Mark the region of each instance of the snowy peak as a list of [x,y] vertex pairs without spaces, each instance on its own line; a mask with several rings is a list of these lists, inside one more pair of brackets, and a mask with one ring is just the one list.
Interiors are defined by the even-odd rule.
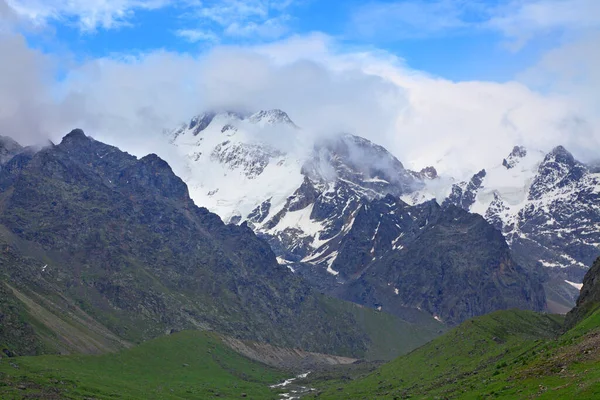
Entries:
[[469,210],[476,200],[477,193],[482,187],[484,179],[487,175],[485,168],[473,176],[469,182],[461,182],[453,185],[451,194],[448,197],[444,202],[444,205],[453,204],[465,210]]
[[556,146],[552,151],[548,153],[543,163],[554,162],[573,166],[576,162],[572,154],[568,151],[562,146]]
[[525,147],[521,146],[515,146],[507,158],[504,159],[502,164],[505,168],[509,169],[514,168],[517,163],[523,158],[527,155],[527,151]]
[[262,110],[252,115],[248,119],[248,121],[254,124],[263,125],[268,125],[283,124],[292,126],[297,127],[289,117],[288,114],[281,110],[277,109],[273,109],[266,111]]
[[529,200],[540,199],[544,194],[557,189],[561,187],[565,187],[581,179],[587,171],[587,168],[581,163],[575,160],[572,154],[563,147],[559,146],[548,153],[538,168],[538,172],[536,177],[530,188],[529,196]]
[[433,180],[438,178],[439,176],[437,171],[433,166],[429,166],[424,168],[417,172],[415,171],[411,171],[411,174],[417,178],[424,181],[427,180]]
[[[171,142],[175,141],[181,135],[188,134],[194,137],[198,136],[208,128],[215,120],[227,121],[229,127],[234,127],[234,124],[244,119],[244,115],[234,111],[223,111],[219,112],[213,111],[207,111],[192,118],[189,123],[185,123],[173,131],[167,133],[168,136],[171,136]],[[222,127],[218,129],[223,129]]]
[[363,196],[371,199],[383,196],[389,193],[399,196],[422,188],[422,182],[403,167],[401,162],[384,148],[365,139],[357,136],[347,134],[325,139],[315,145],[315,149],[312,158],[303,167],[303,172],[312,179],[323,182],[332,181],[332,178],[336,178],[363,189]]

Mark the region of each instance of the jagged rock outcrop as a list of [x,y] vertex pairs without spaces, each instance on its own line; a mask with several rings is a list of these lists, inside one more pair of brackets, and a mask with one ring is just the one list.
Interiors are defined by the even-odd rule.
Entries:
[[595,311],[600,308],[600,257],[599,257],[585,275],[579,297],[575,307],[566,315],[565,325],[567,329],[571,328]]

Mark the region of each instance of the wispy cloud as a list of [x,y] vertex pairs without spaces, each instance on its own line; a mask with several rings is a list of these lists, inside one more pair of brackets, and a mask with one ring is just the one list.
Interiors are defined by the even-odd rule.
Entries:
[[365,38],[384,40],[395,40],[407,38],[414,38],[427,37],[465,28],[471,25],[466,19],[466,12],[479,8],[478,1],[467,2],[460,0],[436,0],[432,1],[422,0],[410,0],[408,1],[380,2],[371,2],[357,8],[353,14],[350,23],[351,36],[358,36]]
[[473,0],[400,0],[398,1],[377,1],[366,4],[356,9],[352,17],[350,29],[363,38],[394,41],[409,38],[420,38],[457,33],[476,34],[483,32],[496,32],[511,42],[513,48],[518,49],[531,39],[539,35],[558,32],[568,32],[600,28],[600,1],[596,0],[501,0],[495,1]]
[[179,29],[174,33],[178,36],[192,43],[201,42],[218,42],[218,37],[215,33],[211,31],[207,31],[199,29]]
[[82,32],[95,32],[98,28],[107,29],[113,29],[129,24],[136,11],[143,10],[152,10],[162,8],[174,2],[171,0],[5,0],[9,7],[22,18],[26,19],[37,25],[44,25],[51,21],[57,21],[63,23],[71,23],[78,27]]
[[280,1],[266,0],[215,0],[193,4],[189,4],[189,8],[186,14],[188,20],[193,22],[185,30],[194,30],[205,31],[209,28],[226,37],[238,38],[275,39],[282,37],[290,31],[288,24],[293,19],[288,10],[296,2],[292,0]]
[[53,23],[66,24],[74,26],[84,33],[93,33],[100,29],[110,30],[134,24],[136,13],[140,11],[157,10],[169,7],[176,10],[179,15],[180,27],[173,32],[178,36],[190,42],[217,42],[224,37],[235,39],[259,39],[270,40],[280,38],[290,31],[289,24],[293,19],[289,12],[290,8],[300,0],[203,0],[30,0],[8,0],[2,2],[3,11],[0,8],[0,21],[5,21],[9,12],[16,15],[21,20],[37,26],[46,26]]
[[258,37],[268,39],[275,39],[280,37],[289,32],[289,28],[287,24],[290,19],[290,15],[280,15],[282,16],[268,19],[263,22],[254,22],[252,21],[247,23],[233,22],[225,29],[225,34],[234,37]]
[[600,29],[600,1],[596,0],[532,0],[528,1],[511,1],[504,5],[499,6],[493,9],[489,18],[485,23],[486,28],[496,30],[509,39],[512,48],[519,49],[528,41],[536,36],[556,32],[577,33],[592,29]]

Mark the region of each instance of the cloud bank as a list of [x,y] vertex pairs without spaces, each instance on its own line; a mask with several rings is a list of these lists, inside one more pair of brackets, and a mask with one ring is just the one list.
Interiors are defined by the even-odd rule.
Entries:
[[243,47],[219,46],[197,56],[159,50],[143,54],[94,59],[68,66],[32,48],[22,36],[8,29],[0,30],[0,50],[9,62],[0,63],[0,134],[11,136],[26,145],[47,138],[57,140],[74,127],[81,127],[93,136],[138,155],[154,151],[172,160],[173,154],[166,154],[163,132],[207,109],[228,109],[248,111],[281,108],[312,137],[344,132],[360,135],[385,146],[410,168],[434,165],[443,173],[463,178],[484,166],[500,163],[514,145],[519,144],[543,150],[562,144],[584,160],[597,159],[600,146],[600,104],[597,93],[600,83],[600,52],[597,34],[586,35],[551,51],[515,81],[500,83],[476,81],[454,82],[410,69],[402,60],[384,51],[348,49],[332,38],[322,34],[297,36],[267,44]]

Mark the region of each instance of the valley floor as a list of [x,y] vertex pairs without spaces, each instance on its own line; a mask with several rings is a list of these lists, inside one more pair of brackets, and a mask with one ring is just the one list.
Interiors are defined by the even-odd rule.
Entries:
[[278,370],[248,359],[236,352],[217,334],[197,331],[180,332],[147,342],[139,346],[116,353],[97,356],[84,355],[2,358],[0,362],[0,391],[2,399],[44,398],[51,399],[233,399],[241,398],[258,399],[300,398],[305,399],[463,399],[595,399],[600,398],[600,310],[593,313],[568,332],[563,332],[563,317],[526,311],[509,310],[494,313],[468,321],[415,351],[386,364],[360,361],[349,364],[318,368],[305,375],[291,370]]
[[159,338],[122,352],[97,356],[85,355],[2,358],[0,362],[0,398],[5,399],[39,398],[44,399],[207,399],[213,398],[226,399],[248,398],[253,399],[279,399],[278,391],[268,387],[286,378],[289,374],[250,360],[233,351],[215,334],[196,331],[187,331]]

